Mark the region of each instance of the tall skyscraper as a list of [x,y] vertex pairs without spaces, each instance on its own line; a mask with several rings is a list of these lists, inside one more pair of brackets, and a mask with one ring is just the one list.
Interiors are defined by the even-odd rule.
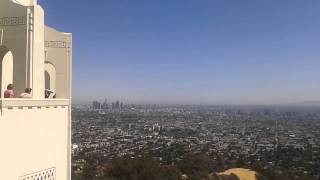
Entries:
[[92,109],[95,110],[100,110],[101,108],[101,103],[97,101],[93,101],[92,104]]
[[[38,5],[37,0],[0,0],[0,65],[1,96],[0,103],[0,140],[1,144],[0,153],[0,180],[70,180],[71,168],[71,107],[72,34],[61,32],[45,25],[44,16],[45,13],[42,7]],[[14,84],[14,91],[17,97],[28,87],[32,88],[32,98],[26,99],[2,98],[8,84]],[[56,99],[51,99],[45,98],[45,91],[55,95],[49,97]]]
[[120,107],[120,102],[118,101],[116,101],[115,106],[116,109],[119,109]]
[[106,110],[107,108],[108,110],[108,103],[106,98],[102,105],[102,109]]

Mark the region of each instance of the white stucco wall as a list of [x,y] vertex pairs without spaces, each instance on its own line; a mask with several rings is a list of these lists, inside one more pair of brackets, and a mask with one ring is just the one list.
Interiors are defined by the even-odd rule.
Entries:
[[72,57],[72,36],[70,33],[66,33],[60,32],[50,27],[46,26],[45,29],[45,43],[46,41],[45,48],[46,56],[45,61],[53,64],[56,70],[56,90],[57,98],[71,98],[71,67],[72,61],[71,63]]
[[3,29],[3,45],[7,47],[12,52],[14,59],[14,68],[13,83],[15,86],[16,95],[22,93],[26,87],[31,87],[33,90],[33,94],[34,98],[44,98],[44,59],[45,61],[44,52],[44,11],[41,6],[31,3],[33,6],[28,7],[19,5],[22,3],[14,3],[10,0],[0,0],[0,29]]
[[[4,56],[0,48],[0,55],[1,61],[5,56],[5,60],[13,59],[13,64],[6,64],[6,69],[0,68],[0,73],[11,74],[9,70],[13,65],[13,79],[5,77],[5,84],[13,80],[15,94],[18,95],[23,92],[26,87],[31,87],[33,90],[33,98],[28,100],[24,99],[0,99],[0,180],[11,180],[18,179],[22,176],[54,167],[56,168],[56,180],[70,180],[71,156],[70,150],[71,138],[71,113],[70,109],[71,99],[71,87],[72,35],[64,33],[51,29],[45,29],[44,20],[44,11],[40,6],[36,4],[36,0],[0,0],[0,27],[3,31],[3,43],[1,47],[5,53],[12,52]],[[56,72],[55,86],[57,90],[57,98],[61,98],[54,100],[44,99],[45,81],[45,61],[48,61],[54,65]],[[59,44],[51,44],[52,46],[46,47],[44,42],[50,40],[56,42],[66,42],[66,46],[61,48]],[[49,54],[45,58],[45,50]],[[50,67],[49,71],[53,71]]]
[[31,87],[33,90],[33,94],[34,98],[43,98],[44,96],[44,90],[45,86],[44,77],[44,63],[45,59],[44,52],[44,12],[42,8],[38,5],[34,7],[34,25],[33,40],[34,38],[33,47],[33,51],[32,56],[33,56],[30,68],[30,72],[32,72],[31,79]]
[[0,180],[16,180],[21,176],[43,170],[47,168],[56,167],[56,180],[66,180],[68,167],[70,165],[68,162],[68,149],[69,107],[67,106],[63,108],[59,105],[56,109],[53,106],[49,108],[43,107],[39,109],[38,107],[18,109],[18,107],[11,109],[4,108],[0,117],[0,141],[1,145],[0,152],[0,167],[1,171],[0,176]]

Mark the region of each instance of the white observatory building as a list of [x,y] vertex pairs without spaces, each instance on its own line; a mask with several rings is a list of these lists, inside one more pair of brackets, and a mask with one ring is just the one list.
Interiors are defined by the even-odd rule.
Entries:
[[[0,180],[70,180],[71,154],[70,148],[71,140],[71,103],[72,35],[69,33],[63,33],[45,25],[44,20],[44,11],[41,6],[37,4],[37,0],[0,0],[0,88],[1,92],[0,107]],[[14,84],[14,98],[4,98],[4,92],[7,88],[7,84]],[[19,94],[25,91],[25,88],[32,88],[32,98],[19,98]],[[55,96],[45,97],[45,90],[51,90]]]

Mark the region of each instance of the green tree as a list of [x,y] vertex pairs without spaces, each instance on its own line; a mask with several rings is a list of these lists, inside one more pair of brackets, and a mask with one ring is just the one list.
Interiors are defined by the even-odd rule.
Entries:
[[146,158],[133,158],[125,157],[123,158],[119,158],[113,161],[112,166],[108,173],[108,176],[114,179],[119,180],[161,180],[161,170],[158,163],[150,159]]
[[170,167],[166,167],[162,170],[161,177],[164,180],[176,180],[180,179],[180,178],[182,174],[180,170],[175,166],[168,166]]
[[213,162],[210,157],[209,157],[205,155],[188,155],[183,161],[179,163],[179,166],[182,172],[182,173],[187,174],[190,180],[196,180],[207,179],[209,174],[210,172],[211,174],[213,167]]

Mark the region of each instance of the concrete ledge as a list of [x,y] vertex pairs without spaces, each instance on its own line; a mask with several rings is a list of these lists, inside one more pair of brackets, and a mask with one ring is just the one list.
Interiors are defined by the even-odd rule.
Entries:
[[70,104],[70,100],[68,99],[27,99],[13,98],[7,99],[0,99],[0,108],[4,108],[21,107],[44,107],[61,106],[69,106]]

